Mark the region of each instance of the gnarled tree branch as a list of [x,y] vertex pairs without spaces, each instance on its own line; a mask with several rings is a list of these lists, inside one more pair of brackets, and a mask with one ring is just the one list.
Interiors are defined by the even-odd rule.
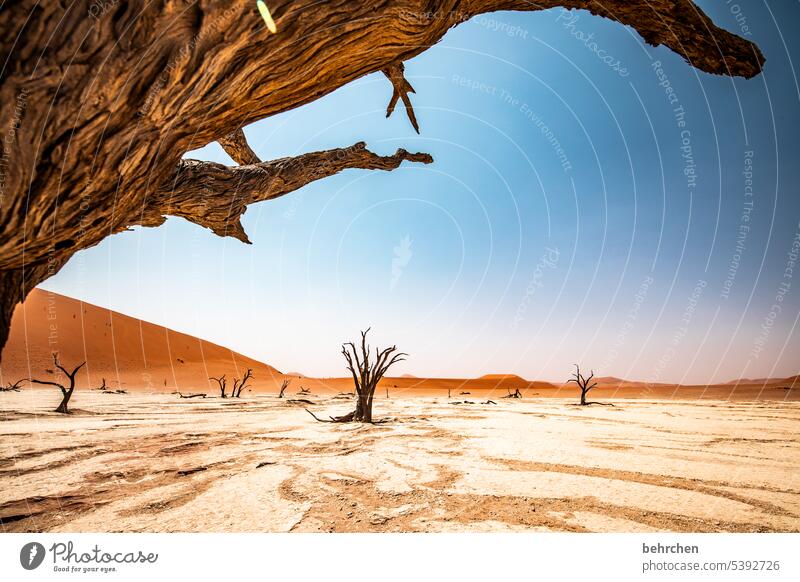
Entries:
[[276,198],[299,189],[309,183],[338,173],[346,169],[395,170],[404,161],[431,163],[433,158],[427,153],[410,153],[400,148],[392,156],[380,156],[367,149],[363,141],[348,147],[322,151],[250,165],[231,167],[216,163],[193,160],[182,160],[173,180],[147,203],[147,211],[141,215],[143,222],[150,225],[163,222],[163,215],[179,216],[210,229],[219,236],[230,236],[246,243],[250,242],[239,220],[249,204]]
[[388,118],[394,110],[397,103],[398,99],[402,99],[406,109],[406,112],[412,125],[418,134],[421,132],[408,93],[415,93],[414,89],[404,76],[404,67],[403,63],[395,63],[382,70],[385,76],[391,81],[393,88],[393,93],[387,107],[386,116]]
[[[716,27],[691,0],[373,0],[366,2],[299,0],[270,0],[269,6],[279,34],[269,33],[251,0],[205,0],[201,2],[122,0],[98,4],[97,0],[75,0],[67,3],[21,0],[4,3],[0,15],[0,125],[8,158],[3,160],[0,212],[0,344],[4,343],[14,306],[36,285],[51,275],[75,253],[133,225],[161,225],[164,214],[179,214],[203,224],[198,214],[204,191],[183,186],[208,182],[214,195],[208,227],[247,240],[237,220],[244,208],[231,181],[243,178],[269,194],[290,191],[262,183],[263,175],[248,170],[240,174],[180,160],[185,153],[217,140],[243,169],[260,164],[240,132],[248,124],[311,102],[362,76],[385,70],[394,86],[394,105],[402,97],[413,124],[417,127],[400,65],[437,43],[449,29],[478,14],[500,10],[536,11],[558,7],[586,10],[634,28],[650,45],[664,44],[697,68],[711,73],[751,77],[760,72],[764,59],[755,44]],[[295,181],[301,185],[317,178]]]
[[240,128],[217,141],[228,155],[239,165],[248,165],[261,163],[261,160],[251,148],[242,129]]
[[[307,0],[271,0],[270,8],[280,34],[269,34],[250,0],[210,0],[199,4],[169,1],[117,0],[113,9],[90,18],[93,0],[42,4],[33,0],[23,0],[5,6],[0,14],[0,61],[7,63],[0,80],[0,127],[16,127],[10,146],[16,155],[4,178],[6,202],[0,208],[0,270],[19,269],[25,263],[45,261],[53,249],[68,256],[134,224],[154,185],[169,180],[184,153],[230,135],[249,123],[307,104],[366,74],[390,68],[421,53],[440,40],[449,29],[475,15],[500,10],[536,11],[556,7],[583,9],[633,27],[652,45],[664,44],[704,72],[751,77],[759,72],[764,59],[755,44],[716,27],[691,0],[377,0],[365,3],[335,0],[321,4]],[[64,40],[57,51],[50,47],[56,37]]]

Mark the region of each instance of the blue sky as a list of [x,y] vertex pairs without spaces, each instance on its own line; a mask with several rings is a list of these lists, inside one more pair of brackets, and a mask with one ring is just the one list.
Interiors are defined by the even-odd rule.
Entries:
[[[165,226],[119,234],[76,256],[43,287],[208,339],[287,370],[325,376],[344,374],[338,345],[371,324],[375,343],[395,343],[412,356],[395,371],[423,376],[468,377],[493,372],[513,372],[528,378],[564,380],[576,361],[600,374],[654,381],[701,383],[739,377],[786,376],[800,371],[800,270],[786,271],[800,227],[798,140],[800,94],[792,61],[800,52],[788,23],[800,22],[799,3],[698,2],[718,25],[758,42],[767,59],[764,75],[749,80],[712,76],[693,69],[668,49],[647,47],[633,30],[582,12],[497,13],[481,16],[454,29],[437,45],[405,65],[422,134],[417,136],[400,107],[390,119],[383,118],[392,87],[381,73],[367,76],[311,104],[245,128],[251,144],[263,160],[366,141],[370,149],[387,155],[399,147],[433,154],[434,165],[406,165],[393,172],[348,171],[276,200],[251,206],[242,220],[253,246],[222,238],[181,219],[170,219]],[[231,163],[216,143],[188,156]]]

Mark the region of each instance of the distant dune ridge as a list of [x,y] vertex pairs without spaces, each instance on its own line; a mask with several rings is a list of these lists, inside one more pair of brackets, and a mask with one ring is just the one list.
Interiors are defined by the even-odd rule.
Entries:
[[729,385],[768,385],[779,384],[789,386],[797,386],[800,382],[800,375],[795,375],[787,378],[766,378],[752,379],[744,378],[730,381],[725,384]]
[[486,374],[479,377],[478,380],[489,380],[505,382],[507,381],[525,383],[528,381],[519,376],[514,374]]
[[[211,396],[219,395],[218,385],[207,377],[226,374],[229,386],[249,368],[253,369],[254,380],[250,383],[254,392],[276,392],[283,378],[291,380],[286,396],[297,393],[301,387],[315,394],[332,394],[353,391],[352,377],[311,378],[297,372],[283,374],[276,368],[210,342],[151,323],[41,289],[35,289],[23,305],[17,306],[0,367],[0,382],[5,383],[32,376],[41,379],[52,378],[52,351],[57,350],[63,365],[70,369],[86,359],[87,365],[77,377],[77,389],[97,388],[105,377],[108,388],[150,392],[204,392]],[[528,380],[514,374],[492,373],[475,378],[419,378],[410,374],[382,379],[377,397],[396,396],[447,396],[448,390],[453,398],[501,397],[519,388],[524,397],[575,397],[575,385]],[[799,399],[799,376],[783,379],[739,380],[712,386],[678,386],[670,384],[651,384],[607,376],[595,378],[599,385],[590,394],[591,399],[630,398]]]

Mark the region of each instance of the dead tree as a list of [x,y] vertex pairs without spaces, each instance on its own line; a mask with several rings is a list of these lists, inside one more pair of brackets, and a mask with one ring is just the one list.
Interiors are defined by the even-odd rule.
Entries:
[[0,387],[0,392],[9,392],[11,391],[18,392],[21,390],[20,385],[28,379],[20,379],[12,384],[10,381],[6,387]]
[[[431,155],[400,150],[389,156],[375,155],[362,144],[263,162],[247,144],[242,127],[311,103],[368,74],[382,71],[393,88],[389,111],[401,100],[414,128],[419,127],[408,97],[412,90],[402,64],[437,44],[450,29],[476,16],[501,10],[540,11],[561,7],[584,10],[632,28],[650,45],[665,45],[698,69],[711,73],[749,77],[760,73],[764,59],[756,44],[720,28],[690,0],[659,1],[643,0],[470,0],[402,0],[340,3],[305,0],[268,0],[278,34],[267,31],[251,1],[155,2],[136,0],[49,2],[23,0],[3,3],[0,13],[0,62],[5,63],[0,78],[0,122],[8,155],[3,171],[4,201],[0,208],[0,348],[5,344],[14,307],[38,284],[55,274],[73,255],[133,226],[154,227],[164,223],[168,215],[183,217],[218,234],[249,242],[239,218],[249,204],[273,199],[347,169],[392,170],[406,162],[432,163]],[[185,154],[217,140],[238,166],[185,159]]]
[[517,387],[513,393],[512,393],[510,389],[507,389],[507,395],[502,397],[503,398],[516,398],[514,399],[522,398],[522,394],[518,388]]
[[282,382],[279,393],[278,398],[283,398],[286,390],[291,382],[292,381],[288,379],[284,379]]
[[299,389],[298,394],[310,394],[311,392],[309,388],[305,388],[301,386]]
[[103,391],[107,391],[106,380],[105,378],[102,378],[101,386],[100,386],[94,390]]
[[[348,368],[352,374],[357,396],[356,410],[346,415],[337,417],[330,417],[331,422],[355,422],[372,423],[372,409],[374,394],[378,384],[383,376],[392,365],[405,359],[408,354],[397,352],[397,346],[392,346],[381,350],[375,348],[375,360],[370,362],[370,355],[371,347],[367,345],[366,336],[370,328],[361,332],[360,351],[352,341],[342,345],[342,353],[346,360]],[[316,420],[321,420],[312,413],[308,411]]]
[[224,374],[218,378],[214,377],[208,378],[217,382],[219,386],[220,390],[220,394],[223,399],[227,397],[226,392],[226,385],[227,381]]
[[243,390],[246,386],[247,381],[252,378],[252,369],[248,368],[244,376],[240,382],[238,378],[234,378],[234,382],[233,387],[231,393],[231,397],[241,398],[240,397]]
[[66,375],[69,381],[69,386],[67,387],[60,383],[52,381],[44,381],[31,378],[29,381],[36,384],[53,386],[57,387],[61,390],[63,398],[60,404],[56,410],[56,412],[64,414],[69,414],[68,403],[75,388],[75,378],[77,373],[86,363],[85,361],[69,372],[60,364],[57,353],[52,353],[55,367]]
[[574,382],[581,389],[580,405],[584,406],[591,403],[586,402],[586,394],[598,384],[595,382],[590,384],[594,374],[593,370],[588,378],[585,378],[580,372],[579,366],[575,363],[577,373],[573,374],[574,377],[568,380],[567,383]]

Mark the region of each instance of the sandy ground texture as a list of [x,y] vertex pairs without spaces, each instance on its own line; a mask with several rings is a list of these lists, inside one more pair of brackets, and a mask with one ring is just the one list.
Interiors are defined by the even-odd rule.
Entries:
[[321,415],[346,413],[353,405],[351,396],[304,395],[313,405],[261,394],[239,399],[182,399],[166,394],[106,394],[84,391],[73,396],[74,414],[65,416],[50,412],[59,401],[58,391],[42,389],[0,394],[0,518],[2,531],[251,532],[321,531],[345,532],[432,531],[648,531],[721,532],[800,531],[800,402],[759,402],[616,400],[616,406],[579,407],[560,399],[497,400],[495,405],[473,398],[381,398],[375,402],[375,416],[387,422],[374,425],[319,423],[303,407]]

